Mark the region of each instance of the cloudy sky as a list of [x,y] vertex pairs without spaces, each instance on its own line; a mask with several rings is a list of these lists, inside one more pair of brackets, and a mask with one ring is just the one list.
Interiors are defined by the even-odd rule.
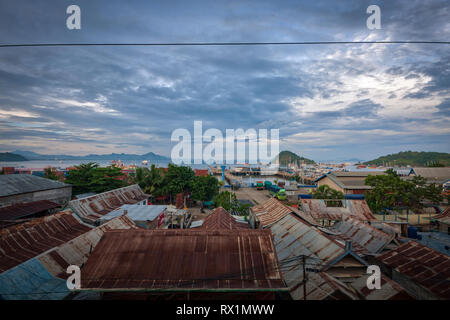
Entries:
[[[169,156],[174,143],[169,140],[175,128],[193,129],[194,120],[202,120],[204,129],[280,128],[280,149],[287,149],[316,160],[371,159],[384,154],[407,150],[450,152],[450,45],[424,44],[352,45],[159,47],[52,47],[0,48],[0,151],[27,150],[41,153],[74,154],[123,152],[143,154],[150,151]],[[450,41],[450,3],[446,1],[333,1],[195,1],[64,1],[18,1],[0,0],[0,42],[4,44],[25,43],[220,42],[356,41],[379,40]],[[81,7],[81,30],[67,30],[66,25],[66,9],[72,3]],[[366,9],[372,3],[381,7],[381,30],[368,30]]]

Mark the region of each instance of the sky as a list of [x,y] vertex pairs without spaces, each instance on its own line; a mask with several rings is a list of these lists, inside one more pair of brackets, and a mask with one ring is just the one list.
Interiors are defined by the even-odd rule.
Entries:
[[[408,150],[450,152],[450,44],[363,44],[323,45],[294,46],[225,46],[28,47],[0,48],[0,152],[24,150],[47,154],[132,153],[143,154],[149,151],[169,157],[174,144],[170,136],[175,129],[184,128],[193,132],[194,121],[202,121],[204,130],[215,127],[225,133],[225,129],[280,129],[280,150],[289,150],[313,160],[372,159],[382,155]],[[363,1],[246,1],[83,1],[16,1],[0,0],[0,44],[34,43],[235,42],[346,41],[450,41],[450,3],[446,1]],[[381,30],[368,30],[366,8],[373,3],[381,8]],[[73,3],[81,8],[81,30],[68,30],[66,9]]]

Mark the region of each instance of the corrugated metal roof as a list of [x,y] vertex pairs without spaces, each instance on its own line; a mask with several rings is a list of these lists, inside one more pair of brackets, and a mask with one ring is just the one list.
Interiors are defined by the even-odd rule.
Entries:
[[126,204],[128,205],[123,205],[119,208],[101,217],[100,220],[109,220],[116,217],[123,215],[125,210],[127,211],[127,216],[134,221],[153,221],[168,207],[165,205],[130,205]]
[[305,220],[311,223],[315,223],[315,221],[295,208],[286,206],[274,198],[270,198],[270,199],[261,204],[254,206],[250,208],[251,213],[260,224],[262,228],[266,228],[278,221],[287,215],[293,212],[300,216]]
[[281,290],[285,289],[273,244],[270,230],[219,230],[179,229],[177,230],[136,230],[107,232],[98,244],[82,269],[82,289],[103,290],[107,289],[120,291],[137,289],[142,290],[238,290]]
[[90,230],[92,227],[82,223],[70,209],[47,217],[33,219],[32,221],[13,226],[0,230],[0,272],[5,271],[50,249],[69,241]]
[[449,224],[450,224],[450,207],[449,207],[440,214],[433,216],[432,219],[435,220],[439,221],[440,223]]
[[393,241],[395,235],[390,235],[367,224],[357,219],[351,217],[345,216],[342,220],[335,224],[333,226],[332,230],[336,231],[344,235],[360,245],[366,249],[370,253],[378,253],[382,251],[387,245]]
[[11,174],[9,175],[0,175],[0,197],[8,196],[39,191],[59,188],[70,187],[70,185],[61,182],[32,175],[28,174]]
[[51,209],[57,208],[61,206],[54,202],[47,200],[37,201],[33,202],[18,204],[6,207],[0,208],[0,220],[11,220],[29,216],[38,213]]
[[[307,272],[306,291],[306,300],[358,300],[358,296],[353,293],[347,286],[347,285],[338,280],[333,277],[322,272],[317,273],[311,272]],[[291,295],[295,296],[299,300],[304,300],[304,283],[300,283],[292,292],[291,290]]]
[[449,180],[450,180],[450,167],[436,167],[430,168],[432,167],[427,168],[421,167],[423,168],[415,168],[417,167],[413,168],[414,172],[417,176],[421,176],[425,178],[429,183],[435,183],[440,184],[444,183]]
[[414,298],[406,292],[406,290],[398,284],[382,274],[380,282],[381,288],[379,289],[369,289],[367,286],[367,280],[370,275],[365,275],[360,277],[351,283],[350,286],[356,290],[366,300],[414,300]]
[[102,193],[91,196],[86,198],[73,200],[69,202],[69,206],[82,218],[92,222],[125,204],[134,204],[148,198],[149,196],[143,193],[140,187],[136,184]]
[[410,241],[405,243],[397,248],[379,256],[378,260],[402,274],[406,275],[413,281],[428,289],[438,297],[446,299],[450,299],[450,257],[446,255],[414,241]]
[[342,220],[344,216],[349,216],[363,221],[367,221],[376,220],[375,216],[372,213],[365,200],[358,200],[342,199],[343,207],[327,207],[325,201],[321,199],[300,199],[301,207],[302,211],[309,215],[316,220],[320,220],[324,219],[329,220]]
[[250,225],[246,224],[237,222],[224,208],[220,207],[216,209],[211,214],[205,218],[202,225],[202,229],[216,230],[223,229],[231,229],[229,230],[238,229],[248,229]]
[[[65,280],[68,276],[66,270],[69,265],[75,265],[82,266],[105,232],[109,230],[120,229],[136,228],[136,225],[127,216],[122,216],[111,220],[99,227],[92,229],[65,243],[59,246],[46,251],[0,274],[0,298],[11,300],[12,299],[37,299],[41,300],[46,299],[62,299],[70,293]],[[51,242],[52,237],[48,235],[48,238]]]

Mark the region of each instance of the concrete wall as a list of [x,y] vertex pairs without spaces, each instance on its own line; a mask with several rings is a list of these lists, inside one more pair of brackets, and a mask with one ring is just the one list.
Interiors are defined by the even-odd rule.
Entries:
[[55,202],[62,205],[66,204],[67,202],[71,200],[72,192],[72,186],[68,186],[66,187],[60,188],[20,194],[3,197],[0,198],[0,207],[10,206],[11,205],[31,202],[43,200],[47,200]]
[[323,185],[327,185],[333,189],[340,191],[344,193],[345,193],[345,191],[344,189],[340,187],[335,183],[328,177],[325,177],[323,178],[317,182],[318,186],[319,187]]

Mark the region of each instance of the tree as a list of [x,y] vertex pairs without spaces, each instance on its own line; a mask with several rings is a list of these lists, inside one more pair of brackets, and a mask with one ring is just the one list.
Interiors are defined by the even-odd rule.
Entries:
[[76,195],[84,193],[91,192],[90,186],[93,176],[94,171],[98,166],[98,164],[93,162],[88,162],[90,163],[77,165],[74,170],[70,170],[65,181],[73,186],[72,191],[74,195]]
[[235,194],[228,191],[222,191],[214,197],[214,202],[216,207],[223,207],[224,209],[232,214],[239,215],[247,215],[248,213],[248,208],[251,206],[248,204],[243,204],[238,201]]
[[[333,189],[327,185],[323,185],[319,187],[312,193],[312,198],[315,199],[322,199],[329,200],[340,199],[344,199],[345,197],[343,193],[337,190]],[[329,206],[339,206],[341,203],[341,201],[328,201],[327,204]]]
[[60,176],[56,173],[56,169],[54,168],[49,167],[44,169],[44,177],[48,179],[59,181],[60,180]]
[[132,176],[131,181],[139,185],[144,192],[149,194],[156,195],[160,189],[164,179],[163,175],[163,171],[161,168],[157,168],[153,163],[150,169],[146,168],[136,168],[136,173]]
[[386,175],[370,175],[366,178],[365,183],[373,188],[365,192],[365,197],[368,204],[372,211],[377,212],[383,212],[387,209],[399,210],[404,209],[408,211],[423,208],[424,201],[428,201],[432,203],[438,203],[442,201],[441,188],[436,185],[427,183],[425,177],[417,176],[409,180],[405,180],[400,177],[391,169],[386,171]]
[[213,176],[207,175],[209,176],[195,176],[192,185],[192,199],[200,201],[208,201],[212,200],[214,196],[218,194],[219,190],[219,181]]

